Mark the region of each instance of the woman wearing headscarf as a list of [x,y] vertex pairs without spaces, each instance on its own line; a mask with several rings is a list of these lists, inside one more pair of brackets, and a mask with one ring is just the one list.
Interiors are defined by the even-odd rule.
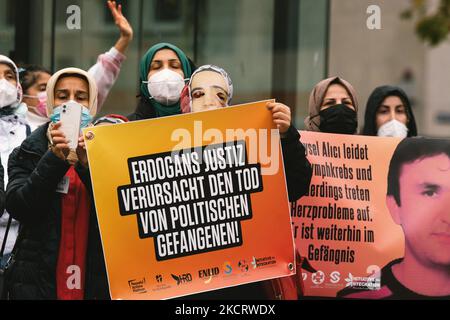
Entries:
[[[280,103],[268,103],[267,108],[272,114],[273,121],[280,131],[283,156],[289,201],[296,201],[308,191],[312,175],[312,170],[304,148],[300,141],[300,134],[291,123],[290,108]],[[182,113],[207,111],[229,106],[233,95],[233,83],[227,72],[222,68],[212,65],[205,65],[198,68],[192,75],[187,86],[183,90],[181,97]],[[297,299],[302,291],[302,281],[300,276],[295,276],[243,285],[238,287],[214,291],[190,297],[213,299],[286,299],[290,300]],[[300,271],[301,257],[296,256],[297,265]]]
[[332,77],[321,81],[315,86],[310,95],[309,104],[309,115],[305,120],[306,130],[328,133],[343,134],[356,134],[358,123],[357,115],[358,109],[358,104],[355,91],[352,85],[345,80],[339,77]]
[[79,104],[82,109],[82,118],[81,127],[87,127],[97,112],[97,87],[93,78],[85,71],[75,68],[67,68],[55,73],[50,79],[47,85],[47,95],[48,99],[47,112],[52,121],[36,129],[11,155],[9,162],[10,179],[6,194],[6,206],[11,215],[21,223],[21,229],[13,255],[13,262],[7,274],[7,286],[9,299],[59,299],[63,300],[86,299],[109,299],[109,292],[102,250],[92,194],[92,190],[84,141],[80,137],[76,150],[70,149],[69,142],[60,129],[61,125],[60,119],[62,110],[67,102]]
[[368,99],[365,114],[365,120],[364,127],[362,131],[362,135],[392,137],[397,137],[401,138],[417,136],[417,128],[410,102],[406,94],[401,88],[393,86],[386,85],[377,87],[372,93]]
[[134,113],[128,116],[130,121],[148,119],[179,114],[181,113],[180,104],[180,94],[185,84],[185,80],[190,78],[192,70],[192,66],[190,61],[187,57],[184,52],[174,45],[167,43],[160,43],[151,47],[142,58],[140,64],[140,99],[137,107]]
[[[27,125],[25,117],[27,111],[27,107],[22,101],[22,89],[19,80],[18,68],[11,59],[0,54],[0,152],[1,162],[4,170],[4,174],[2,178],[2,183],[6,186],[8,182],[8,158],[13,149],[20,145],[30,132],[30,127]],[[10,220],[10,215],[2,210],[0,213],[0,245],[6,235],[6,230],[8,230],[6,244],[3,257],[0,262],[3,266],[8,259],[17,237],[19,225],[14,219]]]

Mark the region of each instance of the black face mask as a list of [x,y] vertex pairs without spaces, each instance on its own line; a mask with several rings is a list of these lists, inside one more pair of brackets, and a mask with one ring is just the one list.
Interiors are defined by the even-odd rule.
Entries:
[[357,116],[356,111],[350,108],[344,104],[339,104],[330,107],[326,109],[319,112],[320,118],[320,124],[319,128],[321,132],[327,133],[346,134],[355,134],[357,127]]

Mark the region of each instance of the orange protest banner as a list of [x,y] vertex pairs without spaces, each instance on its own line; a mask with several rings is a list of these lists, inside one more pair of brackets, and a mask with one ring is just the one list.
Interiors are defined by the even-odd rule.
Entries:
[[166,299],[273,278],[288,276],[295,273],[294,248],[279,134],[272,122],[271,113],[265,107],[266,101],[211,111],[108,126],[88,128],[83,131],[86,141],[95,201],[112,299]]
[[404,237],[401,227],[394,222],[386,205],[387,177],[390,160],[395,149],[401,140],[394,138],[340,135],[301,131],[301,141],[307,149],[307,156],[313,168],[313,176],[308,194],[295,203],[291,203],[291,214],[295,241],[301,255],[307,259],[316,272],[307,272],[303,269],[303,277],[307,296],[324,296],[335,297],[342,289],[361,287],[361,289],[376,290],[381,288],[379,273],[382,267],[390,261],[403,256],[404,248]]

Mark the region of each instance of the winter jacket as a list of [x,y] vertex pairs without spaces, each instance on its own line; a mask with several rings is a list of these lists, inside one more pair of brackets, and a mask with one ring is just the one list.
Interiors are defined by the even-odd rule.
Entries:
[[5,204],[5,199],[4,182],[4,170],[2,165],[0,161],[0,216],[2,216],[4,212]]
[[[46,135],[49,124],[45,124],[32,133],[21,145],[12,152],[9,161],[8,170],[10,179],[6,191],[6,207],[12,216],[21,223],[19,235],[14,251],[14,261],[7,274],[7,288],[10,299],[56,299],[56,270],[61,233],[61,194],[56,192],[56,187],[65,175],[70,165],[53,154],[48,147],[48,140]],[[109,292],[103,255],[95,211],[94,202],[91,200],[91,206],[88,238],[85,286],[85,299],[109,299]],[[77,163],[75,169],[81,180],[92,195],[92,188],[88,169]]]
[[393,86],[386,86],[388,85],[378,87],[373,91],[369,98],[366,106],[364,127],[362,131],[363,135],[373,136],[377,136],[376,118],[376,114],[378,109],[383,101],[389,96],[395,96],[399,97],[402,101],[406,109],[408,120],[407,126],[408,130],[408,137],[417,136],[417,129],[415,120],[411,106],[410,102],[406,94],[401,88]]
[[145,96],[141,95],[139,99],[138,104],[135,111],[131,114],[126,117],[131,121],[143,120],[148,119],[152,119],[157,117],[155,109],[151,103],[150,100],[145,97]]
[[300,141],[300,134],[295,127],[291,125],[285,135],[285,136],[280,139],[281,141],[283,157],[288,194],[289,201],[293,202],[299,199],[307,193],[312,176],[312,168],[306,156],[306,151],[303,145]]
[[[3,168],[2,182],[5,189],[8,182],[8,159],[13,149],[19,146],[31,132],[30,127],[27,125],[24,117],[20,115],[12,115],[0,117],[0,133],[0,149],[1,161]],[[9,254],[12,250],[18,233],[19,223],[13,219],[9,230],[5,250],[5,254]],[[0,216],[0,243],[2,243],[4,238],[9,218],[9,213],[2,210]]]

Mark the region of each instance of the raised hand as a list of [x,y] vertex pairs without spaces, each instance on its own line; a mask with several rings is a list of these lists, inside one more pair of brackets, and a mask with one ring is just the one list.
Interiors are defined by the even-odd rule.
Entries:
[[133,38],[133,29],[126,18],[123,14],[121,4],[117,5],[115,1],[109,1],[107,3],[108,7],[110,10],[115,23],[120,31],[120,37],[115,46],[118,51],[124,53]]

